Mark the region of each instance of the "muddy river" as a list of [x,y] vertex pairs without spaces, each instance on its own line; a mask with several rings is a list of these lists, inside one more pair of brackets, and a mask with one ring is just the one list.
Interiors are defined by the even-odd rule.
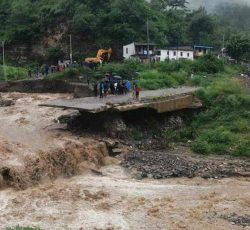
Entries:
[[57,122],[57,118],[61,115],[66,115],[74,112],[53,108],[39,107],[38,105],[52,99],[68,98],[72,95],[60,94],[33,94],[7,93],[1,97],[15,100],[15,105],[8,107],[0,107],[0,166],[2,173],[0,180],[0,229],[15,226],[36,226],[42,229],[121,230],[156,229],[171,230],[178,229],[203,230],[218,229],[250,229],[249,217],[250,213],[250,177],[235,177],[224,179],[181,178],[158,180],[148,179],[140,180],[133,178],[129,172],[120,165],[118,160],[110,158],[102,142],[98,138],[79,136],[72,134],[62,125]]

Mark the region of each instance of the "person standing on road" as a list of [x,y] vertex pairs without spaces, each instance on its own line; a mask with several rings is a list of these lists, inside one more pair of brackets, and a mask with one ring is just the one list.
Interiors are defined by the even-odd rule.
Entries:
[[45,64],[45,72],[46,78],[48,76],[49,72],[49,68],[48,64]]
[[104,97],[107,97],[109,88],[109,84],[108,81],[105,81],[104,86]]
[[135,96],[136,100],[139,100],[139,96],[141,89],[138,85],[139,84],[135,84],[134,88]]
[[116,96],[118,93],[118,85],[117,81],[115,82],[114,83],[114,90]]
[[35,77],[38,78],[39,78],[39,67],[36,67],[35,70]]
[[100,98],[103,98],[104,92],[104,84],[103,80],[100,84]]
[[115,95],[115,87],[113,82],[111,82],[110,85],[110,90],[112,95]]
[[32,72],[29,68],[28,73],[28,78],[31,78],[32,76]]
[[98,95],[98,84],[97,81],[94,85],[94,94],[96,98]]

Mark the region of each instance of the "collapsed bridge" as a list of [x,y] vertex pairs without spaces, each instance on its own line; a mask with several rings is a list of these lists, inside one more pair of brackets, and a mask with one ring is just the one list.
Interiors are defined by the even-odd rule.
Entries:
[[140,101],[134,100],[131,93],[124,95],[110,95],[105,98],[91,97],[80,98],[70,99],[64,99],[54,100],[44,104],[41,104],[41,106],[54,107],[66,109],[73,109],[81,111],[79,112],[99,113],[107,111],[115,111],[122,112],[147,108],[155,110],[159,113],[171,112],[183,109],[194,108],[198,108],[202,107],[202,103],[194,95],[198,88],[192,87],[182,87],[178,88],[173,88],[156,90],[142,91],[140,94]]

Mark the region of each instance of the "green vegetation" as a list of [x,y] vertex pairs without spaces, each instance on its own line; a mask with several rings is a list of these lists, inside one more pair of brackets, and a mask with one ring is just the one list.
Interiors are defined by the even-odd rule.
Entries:
[[174,72],[170,73],[164,72],[160,72],[159,70],[156,69],[144,71],[139,75],[140,79],[140,84],[142,88],[146,89],[153,90],[161,88],[171,87],[175,87],[179,85],[182,85],[187,81],[188,77],[188,73],[185,71]]
[[249,60],[250,58],[250,40],[246,36],[239,34],[238,34],[234,36],[233,35],[230,41],[227,46],[228,53],[230,54],[232,58],[236,59],[238,61],[242,59]]
[[93,75],[93,71],[91,69],[85,68],[68,68],[64,70],[66,71],[60,72],[55,72],[49,75],[46,79],[49,80],[54,80],[58,79],[65,80],[73,80],[74,78],[78,78],[79,80],[79,76],[83,76],[82,75],[91,77]]
[[180,137],[185,140],[190,139],[194,140],[192,147],[193,151],[202,154],[226,154],[250,157],[250,93],[242,88],[239,83],[239,82],[229,77],[217,77],[204,88],[200,90],[197,94],[204,104],[205,110],[194,117],[188,126],[180,132]]
[[[184,59],[176,61],[171,61],[159,62],[153,63],[149,65],[133,60],[126,61],[122,64],[118,63],[111,63],[100,66],[96,71],[98,73],[103,74],[107,72],[112,72],[113,74],[117,74],[121,76],[125,79],[130,79],[128,80],[136,79],[140,80],[140,84],[143,89],[147,89],[152,90],[162,88],[171,87],[175,87],[186,84],[194,84],[198,85],[201,83],[203,75],[208,75],[222,73],[226,73],[231,71],[231,67],[225,66],[222,60],[217,59],[214,55],[208,55],[207,56],[197,59],[193,61]],[[191,79],[192,74],[194,78]]]
[[7,50],[6,55],[14,62],[18,62],[17,57],[17,52],[20,57],[19,51],[12,52],[8,52],[12,45],[34,47],[33,54],[29,56],[31,62],[35,56],[41,62],[47,61],[55,64],[58,59],[69,58],[69,34],[72,34],[73,42],[74,59],[82,60],[83,57],[95,55],[98,48],[111,47],[114,51],[113,59],[121,58],[122,45],[130,43],[134,41],[146,41],[146,20],[148,17],[149,25],[150,40],[163,47],[191,44],[203,44],[210,45],[216,48],[222,48],[222,35],[225,34],[225,45],[227,45],[231,39],[232,35],[242,33],[249,40],[249,23],[250,7],[233,4],[225,4],[217,7],[216,13],[212,14],[208,14],[204,8],[192,11],[188,9],[190,1],[180,0],[153,0],[149,1],[141,0],[109,0],[105,1],[97,0],[66,0],[54,1],[42,0],[38,1],[30,0],[0,0],[0,19],[1,23],[0,34],[0,40],[6,41]]
[[[3,69],[3,66],[0,66],[0,81],[2,81],[6,79],[9,80],[18,80],[22,79],[27,78],[28,74],[28,72],[26,68],[10,66],[5,66]],[[5,74],[4,76],[4,72],[5,70]]]
[[141,71],[145,69],[146,68],[148,68],[147,65],[141,63],[140,61],[136,60],[127,60],[122,63],[108,63],[98,67],[97,72],[101,73],[99,74],[104,74],[108,72],[113,72],[111,73],[119,75],[127,79],[133,79],[136,75],[136,73]]

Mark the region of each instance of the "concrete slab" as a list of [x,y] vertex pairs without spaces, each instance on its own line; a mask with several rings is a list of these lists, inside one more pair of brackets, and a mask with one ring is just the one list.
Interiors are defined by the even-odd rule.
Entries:
[[182,87],[176,88],[163,89],[151,91],[142,91],[140,94],[140,100],[139,102],[134,99],[132,93],[125,95],[118,95],[116,96],[110,95],[105,98],[88,97],[84,98],[80,98],[68,100],[54,100],[40,106],[56,107],[68,109],[75,109],[81,111],[86,111],[92,113],[97,113],[113,109],[115,110],[122,111],[134,110],[136,109],[149,107],[157,110],[159,113],[168,111],[172,111],[189,107],[195,100],[193,96],[194,92],[198,90],[198,88],[192,87]]

